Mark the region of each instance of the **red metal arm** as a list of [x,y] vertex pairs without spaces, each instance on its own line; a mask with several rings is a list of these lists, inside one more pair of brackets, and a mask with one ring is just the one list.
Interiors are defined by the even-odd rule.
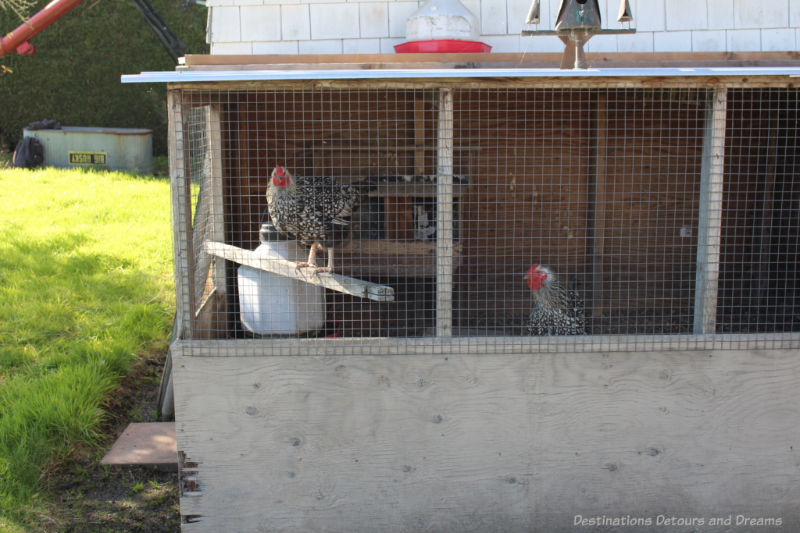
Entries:
[[0,57],[14,51],[22,55],[30,55],[35,52],[35,48],[29,41],[30,39],[78,5],[83,0],[53,0],[45,7],[22,24],[17,28],[0,39]]

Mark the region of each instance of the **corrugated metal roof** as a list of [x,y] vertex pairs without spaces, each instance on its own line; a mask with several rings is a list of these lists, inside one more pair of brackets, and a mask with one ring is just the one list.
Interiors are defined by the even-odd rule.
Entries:
[[388,79],[453,78],[552,77],[570,78],[579,77],[649,77],[653,76],[670,77],[703,76],[784,76],[791,77],[800,76],[800,68],[794,67],[704,67],[700,68],[595,68],[580,70],[506,68],[446,69],[374,69],[282,70],[182,70],[155,72],[145,72],[135,75],[121,75],[121,83],[213,82],[279,80]]

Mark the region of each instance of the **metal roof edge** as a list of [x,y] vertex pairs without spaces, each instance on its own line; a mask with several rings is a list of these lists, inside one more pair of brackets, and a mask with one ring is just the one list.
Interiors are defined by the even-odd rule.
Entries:
[[692,76],[780,76],[795,77],[800,76],[800,67],[719,67],[675,68],[591,68],[583,70],[563,70],[556,68],[485,68],[465,69],[461,68],[449,69],[374,69],[278,70],[186,70],[145,72],[121,76],[121,83],[217,82],[240,81],[363,79],[478,78],[488,78],[555,77],[564,78],[587,77],[645,77],[664,76],[669,77]]

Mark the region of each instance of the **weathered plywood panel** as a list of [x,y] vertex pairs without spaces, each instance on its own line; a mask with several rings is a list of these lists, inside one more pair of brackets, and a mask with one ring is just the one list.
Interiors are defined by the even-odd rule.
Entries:
[[574,516],[695,517],[707,521],[701,531],[727,531],[731,528],[707,526],[710,516],[780,517],[785,531],[800,529],[798,446],[800,439],[800,406],[795,399],[800,382],[800,358],[792,351],[668,352],[664,353],[397,356],[195,357],[175,353],[175,379],[178,447],[189,463],[197,463],[196,484],[181,499],[181,513],[196,517],[183,531],[496,531],[547,532],[574,531]]

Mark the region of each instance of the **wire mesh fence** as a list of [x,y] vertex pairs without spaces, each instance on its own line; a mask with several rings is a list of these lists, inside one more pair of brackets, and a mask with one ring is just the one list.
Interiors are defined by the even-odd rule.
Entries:
[[180,325],[184,339],[234,342],[212,344],[209,354],[243,343],[260,353],[297,353],[294,348],[370,354],[379,345],[396,350],[516,352],[520,351],[691,348],[800,347],[798,288],[800,185],[797,175],[798,91],[789,89],[639,88],[464,88],[171,90],[173,176]]

